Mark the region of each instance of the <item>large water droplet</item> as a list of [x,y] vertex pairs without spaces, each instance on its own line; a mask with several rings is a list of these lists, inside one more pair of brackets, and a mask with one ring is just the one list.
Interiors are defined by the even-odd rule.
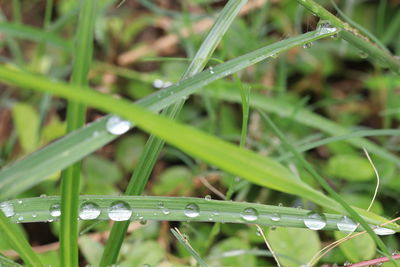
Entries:
[[56,203],[54,205],[53,203],[50,207],[50,215],[54,217],[59,217],[61,214],[60,204]]
[[118,221],[124,221],[129,220],[132,214],[132,211],[128,204],[122,201],[115,201],[117,202],[113,202],[108,210],[108,216],[111,220]]
[[205,201],[206,200],[208,201],[212,199],[210,195],[206,195],[205,197]]
[[314,43],[311,42],[303,44],[303,48],[308,49],[306,48],[310,48],[314,45],[312,44]]
[[258,219],[258,215],[259,215],[257,211],[253,208],[245,208],[241,213],[240,215],[243,220],[248,221],[254,221]]
[[394,230],[382,227],[378,227],[373,229],[376,234],[379,235],[391,235],[397,233]]
[[317,29],[321,34],[332,33],[337,31],[337,28],[332,25],[329,21],[325,20],[320,20],[317,26]]
[[153,87],[157,88],[159,89],[163,87],[164,83],[162,80],[158,79],[157,79],[153,81]]
[[116,135],[120,135],[125,133],[129,130],[132,125],[129,121],[124,120],[117,116],[113,116],[109,118],[106,123],[106,128],[109,133]]
[[185,216],[192,218],[199,216],[200,209],[199,209],[198,205],[194,203],[192,203],[188,204],[185,208],[185,210],[184,212]]
[[357,224],[349,218],[347,216],[343,216],[337,223],[337,228],[341,231],[348,232],[352,232],[357,229]]
[[79,218],[83,220],[92,220],[98,218],[101,212],[101,211],[98,205],[94,203],[88,202],[87,202],[83,204],[82,205],[79,212]]
[[307,227],[312,230],[318,230],[323,229],[326,225],[326,220],[324,215],[311,211],[306,215],[304,219],[304,223],[306,226]]
[[0,204],[0,211],[1,209],[3,213],[4,213],[6,217],[11,217],[15,215],[14,208],[12,204],[7,202],[5,202]]
[[275,222],[277,222],[281,220],[281,218],[280,214],[276,213],[273,213],[271,216],[271,220]]

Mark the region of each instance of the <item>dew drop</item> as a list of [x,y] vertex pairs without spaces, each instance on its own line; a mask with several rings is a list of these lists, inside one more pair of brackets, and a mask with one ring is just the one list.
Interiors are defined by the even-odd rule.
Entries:
[[36,218],[37,216],[36,212],[35,214],[34,212],[32,215],[33,218]]
[[312,211],[305,216],[304,221],[305,226],[312,230],[319,230],[323,229],[326,225],[326,221],[325,216]]
[[159,204],[157,204],[160,209],[163,209],[165,206],[163,202],[161,201],[159,202],[157,203]]
[[271,216],[271,220],[275,222],[277,222],[281,220],[281,218],[280,214],[276,213],[273,213]]
[[153,81],[153,87],[157,88],[159,89],[163,87],[164,83],[162,80],[158,79],[157,79]]
[[337,31],[337,28],[332,25],[329,21],[325,20],[320,20],[317,26],[317,29],[321,34],[332,33]]
[[214,74],[214,71],[212,66],[210,66],[209,69],[210,73],[213,74]]
[[258,219],[258,215],[259,215],[257,211],[253,208],[245,208],[241,213],[240,215],[243,220],[248,221],[254,221]]
[[220,213],[216,210],[212,212],[214,213],[213,214],[214,216],[218,216],[219,214]]
[[397,233],[394,230],[382,227],[378,227],[373,229],[376,234],[379,235],[391,235]]
[[18,200],[18,204],[22,204],[24,202],[22,200]]
[[310,48],[314,45],[312,44],[314,43],[311,42],[303,44],[303,48],[306,49]]
[[359,52],[359,57],[363,59],[368,58],[368,54],[362,51]]
[[199,216],[199,210],[200,212],[198,205],[194,203],[192,203],[188,204],[185,208],[185,210],[184,212],[185,216],[192,218],[194,218],[198,216]]
[[21,215],[19,218],[18,216],[18,221],[23,221],[24,219],[23,215],[22,217]]
[[129,121],[123,120],[120,117],[116,116],[111,116],[106,123],[106,128],[109,133],[116,135],[120,135],[125,133],[129,130],[132,125]]
[[98,205],[94,203],[90,202],[85,202],[87,203],[83,203],[80,209],[79,214],[79,218],[83,220],[92,220],[98,218],[101,212],[101,211]]
[[340,231],[347,232],[352,232],[357,229],[357,224],[354,223],[351,219],[346,216],[343,216],[337,223],[337,227]]
[[122,201],[115,201],[117,202],[113,202],[108,210],[108,216],[111,220],[116,221],[124,221],[129,220],[132,214],[132,210],[130,208],[128,204]]
[[278,57],[278,54],[276,53],[273,54],[269,57],[276,58]]
[[60,204],[56,203],[54,205],[53,203],[50,207],[50,215],[53,217],[59,217],[61,214]]
[[162,210],[162,211],[164,215],[166,215],[170,214],[170,213],[169,209],[165,208]]
[[206,195],[205,197],[205,201],[206,200],[208,201],[212,199],[210,195]]
[[15,215],[14,208],[12,204],[10,203],[4,202],[6,203],[1,203],[0,206],[0,211],[1,209],[3,213],[4,213],[6,217],[11,217]]

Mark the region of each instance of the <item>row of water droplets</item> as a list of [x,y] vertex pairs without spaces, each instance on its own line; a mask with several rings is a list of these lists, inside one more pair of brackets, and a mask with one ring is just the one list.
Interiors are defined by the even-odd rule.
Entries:
[[[329,21],[325,20],[322,20],[318,22],[318,23],[316,31],[318,35],[329,34],[329,33],[333,33],[335,34],[331,35],[331,38],[336,39],[338,39],[339,35],[338,34],[338,29],[332,25]],[[312,47],[313,43],[311,42],[303,44],[303,48],[308,48]]]
[[[126,221],[131,219],[133,211],[129,204],[124,201],[113,201],[106,211],[108,218],[114,221]],[[327,220],[325,215],[313,211],[309,211],[302,219],[306,227],[312,230],[323,230],[327,225]],[[94,220],[98,218],[102,212],[102,210],[99,205],[93,202],[87,201],[80,206],[79,213],[79,218],[82,220]],[[352,232],[356,230],[358,225],[345,215],[336,222],[337,229],[344,232]],[[242,210],[240,214],[241,221],[250,222],[255,222],[260,219],[260,214],[254,207],[247,207]],[[202,214],[197,203],[188,203],[183,210],[184,215],[190,220],[198,217]],[[49,211],[51,218],[49,221],[53,221],[61,216],[61,209],[59,203],[54,203],[50,205]],[[15,215],[13,204],[9,202],[4,202],[0,204],[0,208],[7,217],[11,217]],[[157,216],[161,215],[164,216],[168,215],[172,212],[165,206],[163,202],[159,202],[157,205],[158,212],[154,212],[153,215]],[[388,228],[372,226],[376,234],[381,235],[390,235],[396,232]],[[277,212],[268,214],[271,224],[281,222],[282,216]],[[205,212],[208,216],[208,221],[214,221],[216,216],[221,215],[217,209],[211,212]],[[138,220],[143,221],[145,220],[144,216],[136,214]],[[211,196],[206,196],[204,200],[211,200]],[[23,221],[24,217],[19,217],[17,221]],[[17,204],[23,204],[20,199]]]

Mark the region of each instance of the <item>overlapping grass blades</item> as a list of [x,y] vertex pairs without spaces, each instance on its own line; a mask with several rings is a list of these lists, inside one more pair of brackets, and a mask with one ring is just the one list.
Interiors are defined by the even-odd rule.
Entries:
[[[82,128],[53,143],[18,162],[10,166],[3,169],[0,173],[0,199],[5,199],[16,195],[44,180],[56,172],[61,170],[115,139],[117,136],[108,133],[105,128],[105,123],[111,116],[107,116]],[[317,31],[313,31],[269,45],[214,67],[212,73],[208,70],[202,72],[160,91],[153,94],[137,102],[138,105],[142,106],[154,111],[158,111],[178,101],[215,80],[220,79],[256,63],[294,47],[302,45],[335,34]],[[67,90],[73,90],[71,85],[59,82],[51,82],[47,79],[27,74],[24,74],[28,84],[33,82],[39,88],[63,87]],[[0,65],[0,80],[7,81],[14,85],[21,86],[19,79],[14,77],[23,74]]]

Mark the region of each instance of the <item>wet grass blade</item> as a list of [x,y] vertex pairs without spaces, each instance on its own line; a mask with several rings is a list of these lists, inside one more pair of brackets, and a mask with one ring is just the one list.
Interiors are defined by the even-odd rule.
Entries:
[[[78,162],[65,169],[62,174],[61,187],[61,208],[62,214],[60,228],[60,262],[61,266],[70,267],[78,266],[78,223],[77,221],[78,215],[80,180],[81,164]],[[81,6],[76,37],[76,56],[74,57],[73,70],[71,80],[71,84],[79,86],[87,86],[88,82],[88,74],[92,60],[93,40],[93,31],[96,12],[96,0],[87,0],[81,2]],[[69,100],[67,110],[67,132],[71,132],[85,125],[86,110],[84,104]]]
[[[194,57],[191,63],[183,75],[181,80],[188,78],[200,72],[205,66],[219,42],[231,24],[243,5],[248,1],[246,0],[232,0],[228,2],[219,15],[210,31]],[[145,146],[141,156],[125,192],[126,195],[141,195],[150,176],[151,172],[164,145],[164,140],[158,138],[151,135]],[[112,229],[101,260],[100,266],[107,266],[112,264],[116,261],[125,235],[130,222],[119,222],[114,224]],[[186,98],[184,98],[162,112],[164,115],[172,119],[174,119],[183,107]]]
[[[118,137],[107,132],[105,124],[112,116],[107,116],[75,131],[55,142],[15,163],[3,169],[0,173],[0,199],[6,199],[24,191],[96,150]],[[219,65],[213,67],[213,73],[207,70],[193,76],[138,101],[137,104],[154,111],[159,111],[189,95],[216,80],[220,79],[254,64],[294,47],[303,45],[334,34],[334,32],[330,32],[326,33],[318,31],[313,31],[269,45]],[[7,81],[13,85],[23,86],[27,86],[31,83],[37,84],[37,88],[43,88],[62,87],[68,90],[81,89],[85,91],[86,87],[77,87],[60,82],[56,82],[27,73],[23,73],[0,65],[0,80]],[[24,75],[26,82],[20,80],[20,75]]]
[[[266,226],[307,228],[303,221],[311,211],[303,209],[254,203],[215,200],[202,198],[180,197],[134,196],[82,195],[80,198],[80,220],[112,220],[113,214],[110,215],[110,207],[117,203],[123,203],[119,218],[134,221],[148,220],[165,221],[215,222],[228,223],[257,224]],[[39,197],[23,199],[15,199],[0,203],[0,205],[12,207],[15,214],[10,218],[14,223],[43,222],[50,222],[59,220],[59,210],[55,209],[60,202],[60,196],[50,196],[48,197]],[[327,223],[323,229],[329,231],[340,230],[336,224],[342,219],[342,215],[338,214],[323,213]],[[385,219],[377,217],[377,219],[367,219],[370,224],[378,224]],[[394,224],[388,224],[386,227],[400,231],[400,227]],[[364,229],[360,225],[355,231],[360,231]]]
[[[34,251],[26,239],[21,232],[13,222],[6,217],[4,213],[0,211],[0,233],[19,254],[19,255],[27,266],[42,267],[43,265]],[[3,203],[0,207],[4,210],[5,205]],[[1,259],[0,264],[2,267]],[[7,210],[10,212],[10,209]]]

